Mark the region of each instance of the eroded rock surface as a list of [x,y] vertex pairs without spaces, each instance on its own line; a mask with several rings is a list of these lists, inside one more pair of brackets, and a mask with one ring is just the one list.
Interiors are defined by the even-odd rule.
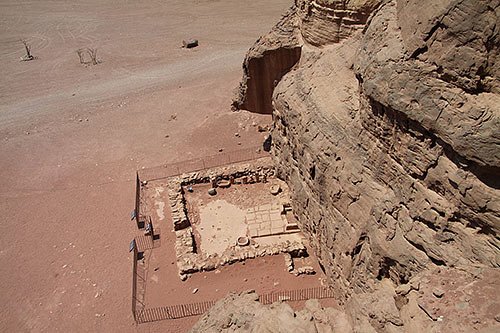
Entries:
[[232,104],[234,109],[245,109],[257,113],[272,114],[272,93],[275,86],[286,72],[287,73],[296,63],[299,59],[301,54],[301,49],[298,34],[297,36],[298,20],[295,10],[291,9],[282,17],[280,21],[272,30],[269,34],[259,39],[248,52],[243,63],[243,69],[244,75]]
[[322,308],[318,300],[311,300],[307,301],[303,310],[296,312],[286,303],[276,303],[268,305],[259,304],[259,296],[254,292],[238,294],[234,293],[217,302],[208,312],[203,315],[197,323],[189,332],[193,333],[198,332],[292,332],[353,332],[344,313],[334,308]]
[[300,31],[301,35],[306,42],[316,46],[326,45],[332,43],[336,43],[349,37],[358,30],[363,28],[370,14],[383,1],[379,0],[297,0],[296,3],[298,16],[300,17]]
[[244,109],[258,113],[271,114],[273,111],[272,102],[273,89],[283,76],[296,65],[301,56],[302,47],[304,43],[319,46],[326,45],[344,40],[359,30],[363,28],[370,13],[379,6],[382,0],[295,0],[294,6],[285,14],[268,35],[259,38],[248,52],[243,63],[243,78],[233,100],[233,110]]
[[[292,205],[303,230],[309,237],[341,303],[349,310],[356,302],[358,310],[348,312],[356,330],[386,332],[412,329],[414,316],[404,316],[404,302],[396,292],[398,286],[411,284],[416,277],[439,268],[458,271],[458,267],[477,267],[497,273],[500,266],[500,97],[499,85],[500,1],[449,0],[332,1],[298,1],[288,14],[295,22],[285,41],[301,48],[300,61],[277,83],[273,93],[273,153],[279,175],[287,181],[292,195]],[[416,309],[434,323],[453,305],[445,304],[430,315],[416,300]],[[277,45],[278,34],[272,33],[265,38],[268,45]],[[485,327],[496,325],[491,314]],[[474,324],[470,321],[463,327],[470,328]]]

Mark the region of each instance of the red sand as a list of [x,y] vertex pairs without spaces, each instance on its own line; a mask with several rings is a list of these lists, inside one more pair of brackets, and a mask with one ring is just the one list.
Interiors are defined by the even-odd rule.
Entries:
[[[87,1],[5,1],[0,4],[0,72],[2,76],[0,83],[0,164],[1,262],[2,331],[183,331],[198,318],[135,326],[131,312],[132,255],[127,252],[129,243],[136,231],[129,217],[134,205],[134,177],[136,169],[198,156],[214,154],[221,147],[227,151],[257,144],[263,137],[255,131],[240,131],[238,123],[249,125],[255,120],[266,123],[270,118],[230,112],[230,99],[241,75],[241,64],[246,51],[255,39],[269,30],[290,3],[286,1],[139,1]],[[79,64],[76,49],[87,46],[98,48],[99,66],[85,67]],[[24,50],[19,38],[26,38],[32,45],[32,53],[39,58],[30,62],[19,62]],[[182,38],[197,37],[201,46],[188,50],[180,48]],[[241,138],[234,137],[234,132],[241,132]],[[176,113],[178,119],[168,121]]]

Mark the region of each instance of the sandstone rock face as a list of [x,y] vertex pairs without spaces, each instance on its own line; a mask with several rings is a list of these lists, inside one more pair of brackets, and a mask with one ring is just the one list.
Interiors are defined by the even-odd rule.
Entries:
[[285,303],[275,303],[271,305],[263,305],[258,301],[260,297],[253,292],[232,293],[216,303],[208,312],[204,314],[189,332],[319,332],[323,333],[340,332],[344,333],[355,332],[469,332],[473,331],[488,332],[497,332],[500,328],[500,305],[497,301],[500,296],[500,271],[496,269],[473,268],[469,267],[457,268],[444,267],[426,271],[414,277],[410,283],[404,284],[395,289],[390,280],[386,279],[380,282],[376,292],[358,294],[351,298],[345,307],[345,311],[335,308],[322,308],[318,300],[307,300],[302,310],[294,312],[290,306]]
[[193,333],[198,332],[273,332],[353,332],[345,313],[333,308],[322,308],[318,300],[311,300],[307,301],[303,310],[296,312],[286,303],[277,303],[270,305],[263,305],[258,301],[259,296],[254,292],[231,294],[216,303],[207,313],[203,315],[197,323],[189,332]]
[[289,10],[267,36],[260,38],[248,52],[243,63],[243,67],[244,75],[232,104],[234,109],[244,109],[258,113],[272,114],[272,94],[274,87],[284,74],[290,70],[296,63],[300,57],[301,51],[297,34],[298,21],[295,11]]
[[[498,1],[450,1],[434,5],[410,19],[408,12],[421,5],[420,1],[389,1],[376,10],[362,33],[341,43],[320,49],[304,47],[300,66],[283,78],[274,91],[275,114],[274,153],[280,174],[289,182],[295,212],[317,249],[326,271],[341,294],[370,290],[377,279],[389,278],[396,284],[405,283],[416,273],[431,265],[483,264],[494,267],[500,267],[500,243],[498,237],[500,229],[500,97],[481,81],[494,82],[500,78],[495,72],[497,47],[489,48],[485,45],[498,38],[495,11],[499,12]],[[476,65],[478,74],[462,63],[466,53]],[[457,41],[457,31],[463,31],[463,41]]]
[[317,46],[325,45],[338,42],[347,38],[358,30],[362,29],[370,13],[379,6],[382,0],[295,0],[295,4],[281,19],[268,35],[260,38],[247,53],[243,65],[244,76],[236,93],[232,105],[235,110],[244,109],[258,113],[270,114],[273,110],[272,103],[272,95],[274,87],[280,80],[298,61],[301,55],[301,48],[304,42]]
[[[475,266],[498,270],[500,266],[500,58],[500,0],[448,0],[338,1],[298,1],[290,16],[296,20],[293,36],[301,49],[300,61],[280,81],[274,89],[273,98],[274,109],[273,152],[279,175],[287,181],[292,194],[292,205],[303,230],[308,235],[333,286],[345,306],[359,301],[366,305],[383,296],[373,298],[390,283],[393,287],[410,284],[416,276],[436,267],[450,268]],[[400,316],[401,307],[395,302],[386,308],[383,321],[374,312],[361,327],[370,326],[377,331],[395,331],[411,324]],[[387,302],[397,299],[384,292]],[[351,26],[345,18],[356,20]],[[352,312],[354,317],[363,318],[358,313]]]
[[336,43],[349,37],[357,30],[363,28],[370,13],[383,1],[379,0],[316,0],[312,1],[308,0],[298,0],[296,3],[300,20],[300,32],[305,41],[315,46],[324,45],[331,43]]

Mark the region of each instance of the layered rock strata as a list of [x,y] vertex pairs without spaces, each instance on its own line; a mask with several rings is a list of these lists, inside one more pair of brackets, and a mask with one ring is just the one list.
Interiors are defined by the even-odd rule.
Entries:
[[[316,246],[324,266],[341,293],[369,289],[374,278],[390,277],[395,283],[406,283],[415,273],[430,265],[484,264],[491,266],[500,266],[499,217],[499,111],[500,101],[498,95],[486,91],[479,94],[471,94],[457,83],[451,84],[438,77],[439,67],[414,57],[414,50],[406,50],[398,18],[397,2],[388,2],[375,13],[363,34],[323,50],[309,49],[300,67],[283,78],[275,92],[275,106],[274,153],[279,174],[290,184],[295,213]],[[452,64],[443,61],[442,68]],[[334,76],[337,84],[330,83]]]
[[274,87],[284,74],[288,72],[296,63],[299,59],[301,54],[301,50],[298,37],[295,32],[297,31],[298,23],[295,11],[291,10],[282,17],[280,21],[272,30],[269,34],[259,39],[248,52],[243,63],[243,69],[244,75],[239,87],[236,92],[232,105],[234,110],[241,109],[245,109],[257,113],[272,114],[272,94]]
[[248,52],[243,63],[243,78],[233,100],[233,110],[243,109],[258,113],[271,114],[273,110],[272,103],[272,95],[274,88],[283,76],[296,65],[301,56],[301,50],[304,43],[320,46],[338,42],[347,38],[357,31],[363,28],[370,13],[380,4],[381,0],[314,0],[295,0],[294,6],[286,13],[268,35],[259,38]]
[[345,0],[297,0],[295,3],[300,24],[300,33],[305,42],[309,43],[315,46],[321,46],[333,43],[337,43],[349,37],[356,31],[363,28],[371,12],[380,4],[381,0],[357,0],[353,1]]
[[[500,61],[500,1],[447,0],[443,1],[392,0],[388,1],[309,1],[298,2],[289,17],[297,21],[287,40],[299,41],[301,56],[295,67],[280,80],[273,92],[273,153],[279,176],[286,180],[291,190],[293,208],[303,231],[307,234],[342,304],[348,308],[360,301],[365,317],[353,312],[354,327],[370,327],[379,332],[409,329],[411,318],[403,316],[407,298],[400,299],[394,288],[412,283],[418,276],[438,267],[445,269],[480,267],[496,272],[500,266]],[[358,14],[355,29],[342,28],[335,11],[348,9]],[[385,299],[391,308],[377,313],[376,299]],[[429,316],[434,322],[439,318],[439,311]]]

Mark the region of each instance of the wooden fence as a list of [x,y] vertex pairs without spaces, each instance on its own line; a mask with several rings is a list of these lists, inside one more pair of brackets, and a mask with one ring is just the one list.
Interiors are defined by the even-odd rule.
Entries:
[[[166,306],[146,309],[137,312],[134,316],[138,324],[157,321],[183,318],[185,317],[201,315],[214,305],[216,301],[206,301],[204,302]],[[264,304],[270,304],[275,302],[284,301],[290,302],[295,301],[301,301],[311,299],[318,299],[333,298],[334,296],[333,292],[329,289],[321,287],[312,288],[282,291],[265,294],[259,296],[259,301]]]
[[180,175],[184,173],[188,173],[222,166],[237,163],[253,160],[271,155],[258,147],[251,147],[228,152],[222,152],[218,154],[200,158],[191,159],[179,162],[156,167],[142,169],[138,171],[138,178],[142,181],[152,181]]
[[143,169],[136,172],[135,205],[135,219],[138,229],[144,228],[148,218],[147,214],[146,199],[142,192],[143,182],[158,180],[179,175],[184,173],[188,173],[221,166],[253,160],[269,156],[269,154],[258,147],[251,147],[230,152],[226,152],[202,158],[193,159],[170,164],[166,164],[162,166]]

